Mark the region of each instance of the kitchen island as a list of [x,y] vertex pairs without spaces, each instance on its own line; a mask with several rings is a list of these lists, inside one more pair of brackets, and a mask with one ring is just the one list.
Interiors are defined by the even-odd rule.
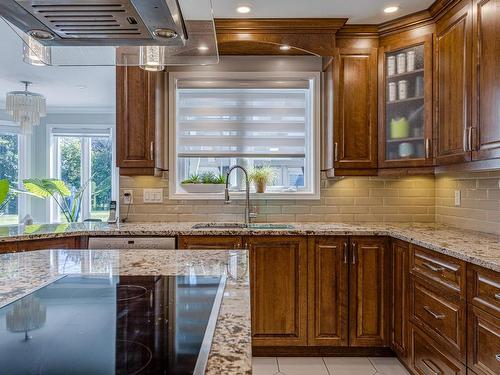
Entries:
[[[129,278],[141,278],[148,281],[150,277],[163,278],[179,277],[195,281],[210,277],[218,277],[226,280],[218,313],[206,364],[206,374],[251,374],[250,296],[247,252],[243,250],[224,251],[130,250],[41,250],[29,252],[1,254],[0,259],[0,308],[46,286],[74,277],[89,280],[104,279],[108,278],[114,289],[113,280],[125,280]],[[43,326],[38,332],[35,327],[31,327],[34,331],[32,343],[36,343],[37,337],[42,336]],[[43,318],[50,325],[48,312]],[[119,306],[120,297],[117,292],[116,305]],[[9,325],[14,328],[11,315]],[[7,325],[0,321],[0,325]]]

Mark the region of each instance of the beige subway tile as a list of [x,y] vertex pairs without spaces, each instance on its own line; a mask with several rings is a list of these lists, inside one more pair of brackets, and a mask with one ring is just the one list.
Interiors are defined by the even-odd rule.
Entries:
[[485,189],[475,189],[471,190],[466,190],[466,192],[465,197],[473,199],[487,199],[487,190]]
[[399,192],[397,189],[391,188],[371,188],[370,187],[369,196],[374,197],[395,197],[399,196]]
[[267,217],[267,221],[270,222],[295,222],[296,220],[296,216],[293,214],[286,214],[288,215],[280,214],[268,214]]
[[356,197],[355,200],[355,205],[358,206],[379,206],[383,205],[383,198],[381,197]]
[[325,204],[329,206],[345,206],[354,205],[355,199],[354,197],[329,197],[325,198]]
[[490,189],[497,188],[498,190],[499,184],[499,179],[497,178],[489,178],[485,179],[478,179],[477,182],[478,182],[477,187],[480,189]]
[[311,207],[309,206],[300,206],[297,205],[293,206],[283,206],[282,209],[282,213],[285,214],[307,214],[311,213]]

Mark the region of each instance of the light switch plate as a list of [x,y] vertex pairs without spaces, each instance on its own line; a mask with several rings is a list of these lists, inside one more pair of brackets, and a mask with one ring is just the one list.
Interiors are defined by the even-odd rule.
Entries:
[[461,205],[461,191],[459,190],[455,190],[455,200],[454,198],[455,202],[454,203],[455,207],[460,207]]
[[159,188],[157,189],[143,189],[143,202],[146,203],[162,203],[163,201],[163,189]]

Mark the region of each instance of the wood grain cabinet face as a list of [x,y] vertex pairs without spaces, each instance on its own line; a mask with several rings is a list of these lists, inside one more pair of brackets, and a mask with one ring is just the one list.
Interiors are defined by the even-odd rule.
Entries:
[[440,349],[433,340],[413,325],[410,325],[410,332],[412,344],[412,352],[411,367],[417,375],[466,375],[466,368],[461,362]]
[[476,373],[482,375],[495,375],[500,374],[500,318],[494,316],[472,305],[469,305],[468,316],[468,358],[467,365]]
[[178,236],[178,249],[197,250],[206,250],[210,249],[219,250],[223,250],[242,249],[242,238],[239,236],[195,236],[192,235],[188,236]]
[[155,117],[156,97],[156,73],[148,72],[138,67],[128,66],[116,67],[116,84],[117,110],[116,108],[117,161],[118,167],[123,168],[122,174],[152,174],[154,166]]
[[392,242],[392,252],[391,256],[392,262],[392,280],[391,303],[392,307],[391,320],[391,342],[393,350],[405,361],[409,354],[408,346],[409,336],[409,329],[408,325],[409,315],[409,249],[409,245],[404,242],[396,240]]
[[252,324],[253,346],[307,346],[307,240],[302,237],[277,237],[257,236],[244,239],[246,240],[250,254],[251,311],[252,317]]
[[386,300],[388,287],[387,282],[386,239],[377,237],[352,237],[351,242],[350,271],[350,299],[349,303],[350,327],[350,346],[384,346],[386,342]]
[[468,302],[495,316],[500,318],[500,275],[496,272],[474,265],[468,263],[467,270],[467,284],[468,288],[467,293]]
[[334,57],[334,167],[341,169],[377,169],[377,49],[353,49],[341,48]]
[[471,71],[472,49],[472,20],[471,7],[469,3],[457,11],[454,11],[436,23],[436,45],[435,49],[436,63],[435,79],[436,95],[436,116],[435,121],[437,164],[442,165],[471,161]]
[[44,239],[38,240],[34,240],[20,241],[18,244],[18,251],[29,251],[49,249],[74,249],[79,247],[79,237],[61,237],[63,238]]
[[473,157],[477,160],[482,160],[494,158],[500,158],[500,39],[500,0],[474,0],[474,61],[477,65],[477,69],[473,76],[474,88],[473,97],[477,97],[473,106],[473,118],[476,123],[475,128],[475,137]]
[[309,240],[309,250],[308,265],[309,269],[308,290],[309,299],[308,330],[308,346],[348,346],[348,264],[349,242],[348,237],[316,237]]
[[17,252],[18,250],[18,246],[17,242],[6,242],[4,243],[0,243],[0,254],[4,253],[8,253]]

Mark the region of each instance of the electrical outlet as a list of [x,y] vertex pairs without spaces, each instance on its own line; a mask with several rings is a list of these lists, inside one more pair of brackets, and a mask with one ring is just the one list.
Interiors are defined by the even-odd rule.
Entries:
[[133,191],[131,190],[124,190],[123,193],[123,204],[128,205],[133,203]]
[[455,207],[460,207],[461,205],[461,191],[459,190],[455,190],[455,199],[454,197],[455,203],[454,201]]
[[163,201],[163,189],[159,188],[157,189],[144,189],[143,192],[143,202],[146,203],[162,203]]

